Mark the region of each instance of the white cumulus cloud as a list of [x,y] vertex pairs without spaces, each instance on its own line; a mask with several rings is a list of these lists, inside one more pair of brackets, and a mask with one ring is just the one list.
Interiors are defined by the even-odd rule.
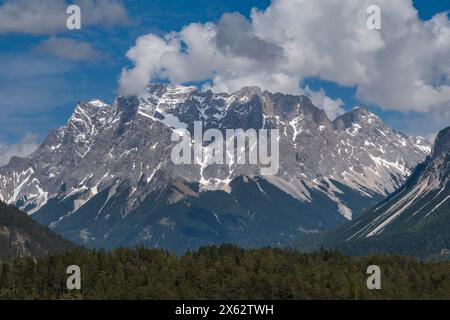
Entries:
[[313,104],[323,109],[326,113],[329,119],[333,120],[337,117],[345,112],[343,108],[344,102],[340,98],[336,99],[333,99],[327,96],[326,95],[324,90],[314,91],[307,87],[304,94],[310,97]]
[[[208,87],[215,91],[234,91],[246,85],[256,85],[268,90],[290,93],[306,93],[332,117],[342,113],[342,101],[330,99],[323,91],[314,92],[298,86],[305,79],[313,77],[356,88],[358,97],[362,102],[376,104],[385,109],[406,112],[431,112],[450,107],[450,23],[446,13],[442,13],[425,22],[420,20],[411,0],[362,0],[273,0],[270,6],[264,11],[253,9],[249,20],[237,13],[225,14],[218,23],[191,23],[178,32],[171,32],[161,37],[151,34],[138,38],[135,46],[128,51],[127,56],[135,66],[123,70],[119,82],[121,94],[127,95],[141,92],[150,80],[164,78],[175,83],[210,80]],[[367,17],[366,8],[374,3],[381,7],[382,30],[368,30],[366,23]]]
[[32,152],[36,150],[39,145],[36,140],[36,136],[30,133],[28,133],[18,142],[14,144],[0,143],[0,166],[7,164],[12,156],[25,157],[32,153]]

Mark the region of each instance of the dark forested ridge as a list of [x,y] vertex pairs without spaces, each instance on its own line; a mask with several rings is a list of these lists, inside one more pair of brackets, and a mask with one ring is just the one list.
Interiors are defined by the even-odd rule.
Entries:
[[59,252],[75,248],[77,246],[57,235],[47,228],[40,225],[28,216],[17,209],[7,205],[0,201],[0,261],[25,256],[40,257],[52,252]]
[[[47,257],[36,260],[25,258],[0,265],[0,297],[4,299],[356,299],[440,299],[450,299],[450,264],[445,262],[434,263],[419,261],[411,258],[391,256],[349,257],[337,252],[323,250],[313,253],[304,254],[292,251],[270,248],[246,250],[231,246],[205,247],[195,252],[188,252],[181,257],[163,250],[140,248],[132,249],[120,248],[110,252],[104,251],[77,250],[67,253],[51,254]],[[65,286],[67,277],[66,267],[74,264],[81,267],[81,290],[68,291]],[[381,269],[381,290],[368,290],[366,285],[367,277],[366,270],[369,265],[378,265]]]

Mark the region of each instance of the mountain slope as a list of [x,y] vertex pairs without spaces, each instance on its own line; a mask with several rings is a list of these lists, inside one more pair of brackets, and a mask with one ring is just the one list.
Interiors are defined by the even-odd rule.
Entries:
[[439,133],[434,144],[432,155],[424,162],[416,167],[413,173],[404,186],[382,203],[366,214],[357,219],[341,230],[334,233],[332,243],[340,243],[338,246],[352,253],[361,254],[372,252],[382,252],[406,254],[424,257],[433,257],[450,258],[450,126]]
[[[255,87],[246,87],[234,93],[199,92],[195,87],[153,84],[139,97],[118,97],[112,106],[97,100],[79,104],[66,125],[53,131],[33,154],[26,158],[13,158],[8,165],[0,168],[0,199],[17,206],[54,230],[74,241],[95,247],[143,243],[150,246],[162,246],[181,251],[199,244],[228,242],[243,243],[249,246],[283,243],[301,233],[308,233],[331,229],[352,219],[365,209],[369,208],[402,185],[412,168],[429,154],[430,148],[423,140],[408,137],[387,127],[378,117],[364,108],[357,108],[332,121],[306,97],[267,92]],[[172,133],[184,130],[195,136],[194,121],[202,121],[203,130],[214,128],[223,133],[228,129],[279,129],[279,169],[276,175],[261,175],[261,166],[234,162],[222,164],[207,164],[213,148],[205,142],[200,148],[206,156],[195,164],[175,164],[170,157],[176,143],[171,140]],[[204,222],[211,220],[218,224]]]
[[[314,195],[318,201],[302,203],[296,199],[261,178],[251,179],[244,176],[233,180],[230,184],[231,189],[229,193],[221,190],[200,192],[200,186],[196,183],[188,185],[185,181],[179,179],[171,182],[168,187],[151,194],[130,214],[124,218],[120,214],[122,203],[130,191],[125,189],[116,192],[117,198],[109,202],[108,207],[102,210],[100,224],[92,212],[98,212],[103,205],[109,191],[99,194],[69,219],[62,219],[58,224],[56,230],[70,239],[76,239],[82,236],[85,243],[94,243],[98,246],[108,248],[119,246],[134,246],[140,244],[173,249],[181,252],[187,249],[194,249],[206,244],[233,243],[246,247],[259,246],[278,246],[291,241],[293,236],[299,232],[314,233],[324,228],[328,229],[342,222],[343,218],[336,212],[333,217],[329,212],[337,209],[319,192]],[[47,224],[56,219],[54,207],[50,206],[42,209],[38,214],[41,222]],[[95,228],[86,228],[86,226],[98,226]],[[73,199],[68,199],[69,206]]]
[[32,219],[18,210],[5,204],[0,201],[0,261],[18,257],[28,256],[37,257],[43,256],[51,252],[60,252],[75,248],[75,245],[57,235],[49,229],[40,225]]

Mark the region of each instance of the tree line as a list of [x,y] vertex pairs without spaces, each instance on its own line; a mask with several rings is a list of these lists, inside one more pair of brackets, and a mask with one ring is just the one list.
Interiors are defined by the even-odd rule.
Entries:
[[[119,248],[112,251],[76,249],[66,253],[55,253],[39,259],[25,257],[9,262],[3,262],[0,266],[0,299],[6,299],[450,299],[450,262],[426,262],[407,257],[380,255],[361,257],[350,257],[336,251],[320,250],[309,254],[283,249],[269,248],[246,250],[230,245],[204,247],[194,252],[188,252],[181,256],[164,250],[141,247],[133,248]],[[369,265],[378,265],[381,270],[381,290],[369,290],[366,285],[367,277],[366,270]],[[65,284],[69,276],[66,272],[68,265],[78,265],[81,271],[81,290],[69,290]]]

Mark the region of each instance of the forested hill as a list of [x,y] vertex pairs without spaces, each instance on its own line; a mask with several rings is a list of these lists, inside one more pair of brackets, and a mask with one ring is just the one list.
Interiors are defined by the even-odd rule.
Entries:
[[[233,246],[205,247],[195,252],[188,252],[181,257],[163,250],[142,248],[130,249],[116,249],[110,252],[105,251],[76,250],[69,253],[53,254],[36,261],[26,258],[0,266],[0,298],[7,299],[356,299],[450,299],[450,262],[433,263],[420,261],[410,258],[389,256],[349,257],[337,252],[326,251],[304,254],[297,252],[271,248],[252,250],[239,249]],[[66,286],[66,267],[75,264],[81,268],[81,290],[67,291]],[[368,277],[367,268],[371,265],[378,265],[381,270],[381,290],[368,290],[366,284]]]
[[77,246],[59,236],[46,227],[40,225],[28,216],[17,209],[10,206],[0,201],[0,261],[25,256],[40,257],[52,252],[60,252],[73,249]]

